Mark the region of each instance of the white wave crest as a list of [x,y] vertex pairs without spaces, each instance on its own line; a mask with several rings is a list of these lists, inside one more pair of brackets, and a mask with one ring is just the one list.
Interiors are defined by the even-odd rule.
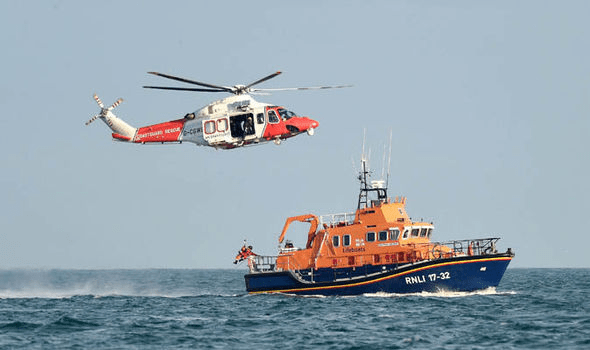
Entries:
[[495,287],[490,287],[485,289],[469,292],[464,292],[448,291],[442,290],[434,292],[424,292],[426,291],[415,293],[388,293],[384,292],[370,293],[363,294],[363,296],[368,297],[372,297],[391,298],[419,296],[420,297],[428,297],[449,298],[466,297],[480,295],[511,295],[516,294],[516,292],[510,291],[504,291],[498,292]]

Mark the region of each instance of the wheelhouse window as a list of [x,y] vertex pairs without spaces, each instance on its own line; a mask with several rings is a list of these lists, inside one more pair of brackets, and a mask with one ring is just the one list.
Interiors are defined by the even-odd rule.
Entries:
[[406,231],[405,229],[402,237],[403,239],[407,239],[408,237],[409,231],[407,228]]
[[418,237],[419,235],[419,233],[420,229],[418,228],[413,228],[411,232],[411,236],[414,237]]
[[262,113],[258,113],[257,116],[257,124],[263,124],[264,122],[264,114]]
[[427,236],[428,228],[424,228],[426,227],[422,228],[421,227],[420,236],[421,237],[425,237]]
[[274,110],[269,110],[268,113],[268,117],[269,123],[278,123],[279,121],[279,119]]
[[374,232],[367,232],[366,235],[366,241],[369,242],[374,242],[376,237],[376,233]]
[[433,228],[432,230],[432,228],[429,228],[427,233],[427,237],[430,238],[432,233]]
[[388,238],[388,232],[386,231],[380,231],[378,235],[378,240],[381,241],[386,241]]
[[399,239],[400,232],[399,229],[395,228],[397,229],[391,229],[389,230],[390,236],[390,240],[391,240],[395,241]]
[[343,235],[343,246],[350,246],[351,240],[351,236],[349,235]]
[[280,115],[283,120],[287,120],[291,118],[296,116],[296,114],[294,112],[287,110],[283,108],[279,108],[278,111]]
[[211,134],[215,132],[216,128],[216,122],[214,121],[208,121],[206,122],[205,123],[205,133],[207,134]]
[[333,245],[334,247],[338,247],[340,244],[340,236],[333,236]]

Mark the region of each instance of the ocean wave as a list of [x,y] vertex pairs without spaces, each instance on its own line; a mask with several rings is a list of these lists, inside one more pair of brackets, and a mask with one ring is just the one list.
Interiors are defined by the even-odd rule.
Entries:
[[36,323],[17,321],[13,321],[15,322],[10,322],[2,324],[0,324],[0,330],[7,331],[16,330],[14,331],[32,330],[40,327],[44,325],[37,323]]

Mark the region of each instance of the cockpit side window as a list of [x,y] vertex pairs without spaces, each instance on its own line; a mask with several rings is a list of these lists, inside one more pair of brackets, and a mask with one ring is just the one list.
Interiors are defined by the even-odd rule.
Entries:
[[291,118],[296,116],[296,114],[294,112],[287,110],[283,108],[279,108],[278,111],[280,115],[283,120],[287,120]]
[[278,123],[279,121],[279,119],[276,114],[274,110],[270,110],[269,109],[268,114],[269,123]]

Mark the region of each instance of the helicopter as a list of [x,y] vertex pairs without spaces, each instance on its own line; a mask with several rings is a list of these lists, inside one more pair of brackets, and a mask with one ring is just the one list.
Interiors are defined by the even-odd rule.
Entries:
[[256,85],[280,75],[282,71],[278,71],[246,85],[223,86],[205,83],[158,72],[147,72],[153,75],[185,83],[196,85],[201,87],[142,86],[146,88],[153,89],[201,92],[221,92],[234,94],[233,95],[211,103],[200,109],[175,120],[136,128],[126,123],[112,112],[124,99],[120,98],[109,107],[105,107],[100,98],[95,93],[94,98],[100,108],[100,112],[87,121],[86,126],[100,118],[112,131],[112,139],[116,141],[144,144],[160,144],[190,142],[200,146],[207,146],[219,149],[232,149],[249,145],[261,144],[272,141],[278,145],[284,140],[305,133],[312,136],[319,124],[316,120],[300,116],[284,107],[256,101],[250,94],[262,93],[276,91],[325,89],[350,87],[350,85],[309,87],[264,89],[252,88]]

